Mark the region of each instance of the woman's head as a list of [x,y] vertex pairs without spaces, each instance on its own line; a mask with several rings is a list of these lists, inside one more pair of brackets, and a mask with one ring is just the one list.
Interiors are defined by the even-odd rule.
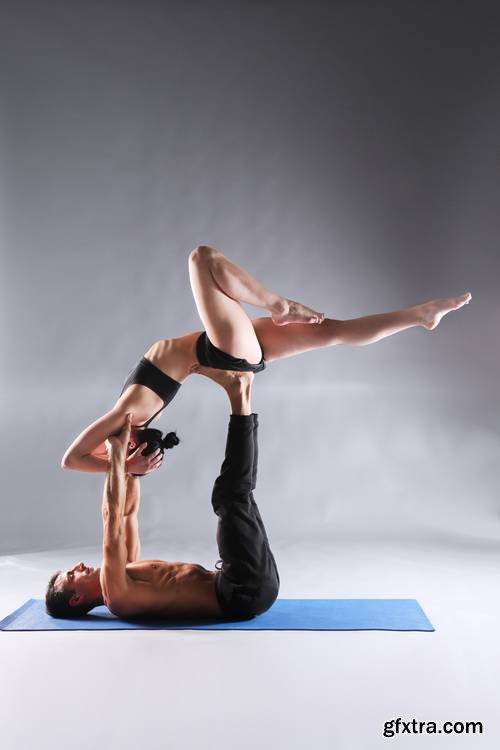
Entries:
[[[148,443],[141,452],[141,455],[146,456],[151,454],[159,449],[162,456],[165,450],[172,448],[179,444],[180,440],[175,432],[170,432],[163,436],[161,430],[152,428],[140,428],[134,430],[129,450],[129,455],[135,451],[137,447],[143,443]],[[134,476],[142,476],[137,474]]]

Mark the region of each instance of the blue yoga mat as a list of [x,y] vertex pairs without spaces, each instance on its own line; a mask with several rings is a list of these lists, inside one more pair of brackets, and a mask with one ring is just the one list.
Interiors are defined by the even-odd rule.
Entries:
[[43,600],[31,599],[0,622],[0,629],[11,631],[59,630],[182,630],[189,629],[212,630],[383,630],[406,631],[434,631],[432,625],[416,600],[412,599],[278,599],[268,611],[250,620],[236,621],[205,619],[152,620],[146,619],[127,621],[116,617],[104,606],[97,607],[84,617],[76,619],[55,619],[46,614]]

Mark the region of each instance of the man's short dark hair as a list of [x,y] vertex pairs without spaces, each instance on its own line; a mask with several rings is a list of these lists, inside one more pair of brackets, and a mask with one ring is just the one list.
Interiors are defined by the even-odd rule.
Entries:
[[55,582],[62,571],[58,571],[51,576],[48,584],[45,597],[45,601],[47,613],[53,617],[66,619],[80,617],[88,613],[95,605],[90,603],[79,605],[71,606],[69,602],[71,598],[76,592],[73,590],[63,590],[55,589]]

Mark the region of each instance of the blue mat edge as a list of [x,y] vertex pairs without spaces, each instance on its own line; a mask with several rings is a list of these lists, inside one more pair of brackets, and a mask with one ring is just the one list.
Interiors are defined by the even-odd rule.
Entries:
[[26,601],[26,602],[13,612],[5,617],[4,619],[0,621],[0,629],[5,629],[9,624],[32,604],[38,600],[31,598]]
[[[262,627],[255,629],[250,628],[247,630],[259,630],[263,631],[270,630],[284,631],[325,632],[357,632],[368,631],[391,632],[435,632],[435,629],[425,612],[418,601],[412,598],[402,599],[370,599],[370,601],[413,601],[418,607],[429,625],[429,627],[416,629],[412,628],[341,628],[330,629],[310,628],[291,628],[287,627],[283,628],[275,627],[270,628]],[[53,628],[38,628],[35,630],[6,630],[7,626],[25,610],[33,604],[41,600],[31,598],[13,612],[0,621],[0,629],[3,632],[51,632]],[[99,632],[103,632],[103,630],[128,630],[125,628],[108,626],[104,629],[80,627],[72,627],[69,631],[86,631],[95,630]],[[197,630],[201,628],[194,626],[180,626],[176,628],[169,627],[163,628],[166,630]],[[144,630],[161,630],[161,627],[144,625],[139,629]],[[55,629],[59,632],[67,632],[63,629]],[[219,630],[228,630],[232,628],[226,627]],[[236,630],[244,630],[244,628],[233,628]],[[284,599],[280,601],[291,601],[291,599]],[[352,598],[353,601],[359,601],[356,598]],[[313,599],[310,601],[317,601],[317,599]]]

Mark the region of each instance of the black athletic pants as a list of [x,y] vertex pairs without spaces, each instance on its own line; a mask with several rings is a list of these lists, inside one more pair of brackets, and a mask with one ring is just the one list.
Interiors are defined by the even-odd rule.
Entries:
[[256,483],[258,451],[257,442],[258,420],[257,414],[245,415],[230,415],[225,456],[219,477],[215,481],[212,497],[212,506],[219,519],[217,530],[217,542],[222,565],[216,580],[216,592],[220,607],[226,616],[237,618],[250,618],[267,610],[277,598],[280,583],[276,563],[270,548],[265,528],[252,493]]

